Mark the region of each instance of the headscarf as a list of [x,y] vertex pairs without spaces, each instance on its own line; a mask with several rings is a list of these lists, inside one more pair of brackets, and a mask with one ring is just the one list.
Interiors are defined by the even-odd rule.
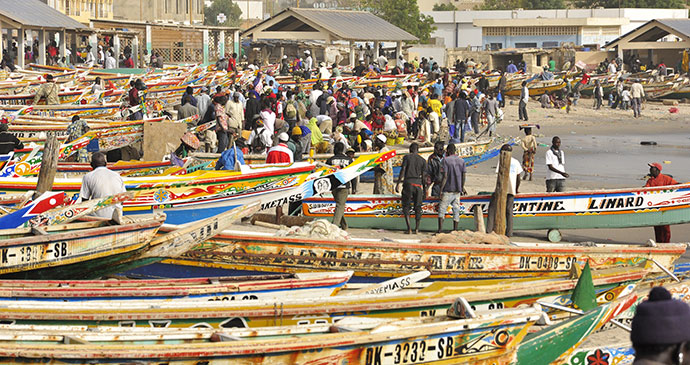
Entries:
[[313,117],[308,121],[308,126],[312,133],[311,132],[311,137],[312,145],[315,145],[323,141],[323,138],[322,133],[319,128],[317,124],[317,119]]

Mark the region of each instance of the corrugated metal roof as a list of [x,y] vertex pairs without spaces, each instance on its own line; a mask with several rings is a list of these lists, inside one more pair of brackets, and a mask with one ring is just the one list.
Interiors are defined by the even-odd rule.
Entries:
[[369,40],[392,41],[405,41],[418,40],[415,36],[392,24],[368,12],[362,11],[332,10],[328,9],[290,8],[294,12],[316,23],[342,39],[351,40]]
[[[368,12],[362,11],[335,10],[325,9],[295,8],[289,8],[273,17],[274,18],[288,12],[294,12],[296,16],[301,17],[325,29],[334,35],[336,39],[359,41],[371,40],[374,41],[409,41],[418,40],[415,36],[380,18]],[[254,29],[261,27],[265,22],[270,21],[270,18],[248,29],[245,33],[250,32]]]
[[653,19],[621,36],[609,42],[604,45],[605,48],[610,48],[616,46],[619,41],[627,37],[631,34],[639,29],[648,25],[652,23],[659,23],[676,31],[686,39],[690,39],[690,19]]
[[68,16],[63,14],[44,3],[38,0],[0,0],[0,15],[4,16],[16,22],[28,27],[49,28],[84,29],[87,28],[77,21]]

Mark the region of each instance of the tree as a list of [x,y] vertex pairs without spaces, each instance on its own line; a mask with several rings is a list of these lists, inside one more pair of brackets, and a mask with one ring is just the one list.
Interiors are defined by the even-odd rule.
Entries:
[[[524,9],[562,9],[566,7],[564,1],[565,0],[509,0],[505,1],[497,0],[486,0],[483,5],[476,7],[479,10],[509,10],[521,8]],[[577,1],[598,1],[596,0],[574,0]]]
[[686,5],[684,0],[610,0],[575,0],[574,3],[577,7],[583,7],[592,8],[596,7],[613,8],[621,7],[622,8],[682,8]]
[[435,11],[453,11],[457,10],[457,8],[454,4],[448,3],[437,3],[436,5],[435,3],[432,10]]
[[[213,0],[210,6],[204,8],[204,25],[221,26],[227,26],[232,27],[240,25],[240,16],[242,15],[242,11],[237,4],[230,0]],[[227,18],[225,22],[221,23],[218,22],[217,17],[222,12]]]
[[425,43],[429,41],[431,33],[436,29],[433,25],[434,21],[432,17],[421,14],[416,0],[363,0],[362,5],[369,11],[396,26],[419,38],[420,42]]

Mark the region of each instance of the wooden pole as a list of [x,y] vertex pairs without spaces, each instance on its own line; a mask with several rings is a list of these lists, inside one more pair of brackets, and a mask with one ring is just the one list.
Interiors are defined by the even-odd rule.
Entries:
[[477,204],[472,207],[473,211],[475,223],[475,227],[476,231],[482,233],[486,233],[486,229],[483,214],[483,212],[480,205]]
[[47,139],[44,147],[41,166],[39,173],[36,191],[34,194],[34,200],[43,193],[52,189],[56,172],[58,159],[59,145],[56,133],[52,132],[47,132]]
[[506,209],[507,195],[511,188],[509,176],[511,156],[511,151],[500,151],[499,168],[494,199],[496,199],[494,218],[494,224],[493,231],[498,234],[505,235],[506,227]]

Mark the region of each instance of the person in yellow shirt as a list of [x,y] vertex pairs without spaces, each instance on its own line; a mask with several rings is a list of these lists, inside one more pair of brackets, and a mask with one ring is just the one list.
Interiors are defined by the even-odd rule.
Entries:
[[437,113],[439,117],[442,115],[442,109],[443,105],[439,99],[438,101],[438,95],[434,94],[432,94],[431,98],[428,103],[428,105],[433,111]]

